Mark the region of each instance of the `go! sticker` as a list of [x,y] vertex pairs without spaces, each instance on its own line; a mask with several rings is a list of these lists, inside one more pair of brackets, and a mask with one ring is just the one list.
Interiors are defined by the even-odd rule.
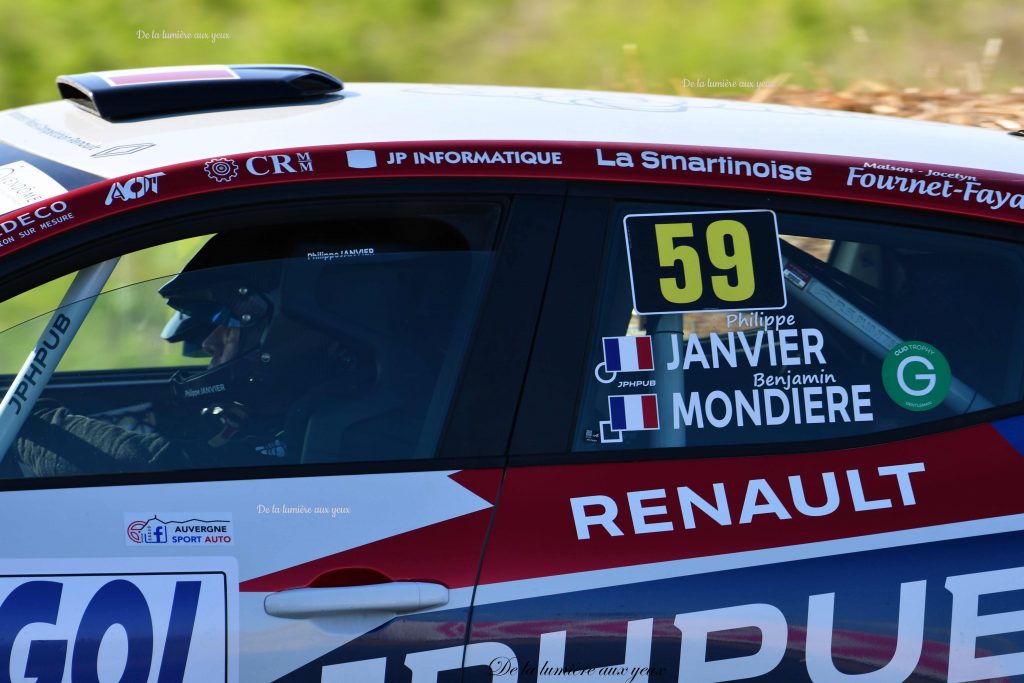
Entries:
[[[236,569],[222,558],[205,558],[187,563],[176,559],[144,564],[126,558],[107,561],[64,561],[0,562],[0,667],[12,677],[0,676],[0,680],[32,680],[41,683],[61,683],[81,681],[135,681],[151,683],[228,683],[237,682],[237,611],[233,604],[236,593]],[[24,571],[28,566],[41,567],[55,565],[42,571]]]
[[645,214],[631,214],[623,218],[634,306],[638,314],[668,314],[699,311],[766,310],[784,308],[787,304],[775,212],[768,210],[736,210],[724,211]]
[[949,394],[952,376],[949,364],[941,352],[928,343],[917,341],[904,341],[892,348],[883,360],[882,377],[884,388],[891,399],[898,405],[908,410],[920,412],[930,410],[940,405]]

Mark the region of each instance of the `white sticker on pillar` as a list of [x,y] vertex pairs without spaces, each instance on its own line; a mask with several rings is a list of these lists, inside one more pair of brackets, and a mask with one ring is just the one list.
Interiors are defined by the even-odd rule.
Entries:
[[[0,214],[5,214],[25,206],[65,193],[66,189],[51,177],[26,161],[17,161],[0,166]],[[42,220],[49,216],[29,215],[28,220],[18,227],[29,230],[37,219]]]

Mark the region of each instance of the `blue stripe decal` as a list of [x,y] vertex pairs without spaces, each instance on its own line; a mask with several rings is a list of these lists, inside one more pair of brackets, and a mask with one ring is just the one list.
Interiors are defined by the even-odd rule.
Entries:
[[1024,455],[1024,416],[1016,416],[1011,418],[992,423],[995,428],[1003,437],[1019,454]]
[[621,371],[621,360],[619,350],[618,338],[606,338],[604,341],[604,351],[605,355],[606,371],[611,372],[617,372]]
[[[830,634],[832,667],[839,672],[875,673],[890,662],[900,640],[920,638],[922,649],[911,675],[891,676],[885,680],[942,681],[948,677],[951,642],[964,637],[952,627],[955,606],[961,622],[979,633],[972,648],[956,647],[954,660],[975,674],[987,659],[1006,673],[1000,680],[1020,680],[1024,671],[1024,630],[983,634],[978,617],[1001,619],[1006,628],[1015,628],[1012,616],[1024,603],[1024,532],[1012,532],[661,579],[480,605],[474,607],[469,644],[486,644],[494,659],[459,671],[468,610],[462,609],[403,616],[353,640],[279,679],[279,683],[316,683],[330,679],[323,666],[387,658],[385,676],[346,678],[359,683],[413,683],[410,659],[444,651],[454,653],[429,680],[439,683],[492,683],[501,680],[535,683],[539,680],[585,683],[598,677],[599,668],[620,669],[626,658],[628,620],[652,619],[651,636],[640,645],[648,683],[685,683],[694,678],[679,670],[684,634],[676,625],[677,616],[729,609],[742,618],[754,613],[753,625],[768,605],[785,621],[785,652],[781,661],[755,679],[762,683],[811,683],[806,651],[812,596],[829,596],[832,618],[815,626],[817,635]],[[694,657],[720,663],[721,680],[754,680],[741,674],[745,659],[760,651],[763,635],[757,627],[715,631],[716,617],[706,615],[707,637]],[[925,598],[911,613],[923,608],[923,626],[899,632],[902,583],[917,583]],[[570,672],[543,676],[538,672],[551,664],[541,649],[542,636],[562,631],[553,652]],[[638,683],[632,671],[616,672],[600,679],[616,683]],[[993,680],[992,676],[973,676],[962,680]]]
[[627,429],[627,424],[625,408],[625,401],[624,397],[618,396],[609,397],[609,404],[611,427],[612,431],[621,431]]

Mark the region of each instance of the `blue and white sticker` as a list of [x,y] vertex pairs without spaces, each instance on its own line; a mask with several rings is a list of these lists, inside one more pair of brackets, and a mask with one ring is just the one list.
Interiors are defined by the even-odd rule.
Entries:
[[234,545],[234,531],[231,513],[135,512],[124,513],[124,536],[126,545],[130,547],[212,547],[220,545]]
[[75,681],[145,681],[151,683],[232,683],[237,681],[237,572],[232,558],[213,558],[184,562],[177,558],[140,564],[139,560],[116,558],[105,560],[41,560],[0,562],[0,666],[15,680],[60,683]]

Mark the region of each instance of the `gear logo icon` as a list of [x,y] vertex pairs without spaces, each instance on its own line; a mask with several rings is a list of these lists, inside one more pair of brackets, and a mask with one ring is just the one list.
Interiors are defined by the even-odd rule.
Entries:
[[219,183],[230,182],[238,176],[239,170],[237,163],[234,160],[226,158],[215,158],[208,161],[204,164],[204,170],[209,178]]

